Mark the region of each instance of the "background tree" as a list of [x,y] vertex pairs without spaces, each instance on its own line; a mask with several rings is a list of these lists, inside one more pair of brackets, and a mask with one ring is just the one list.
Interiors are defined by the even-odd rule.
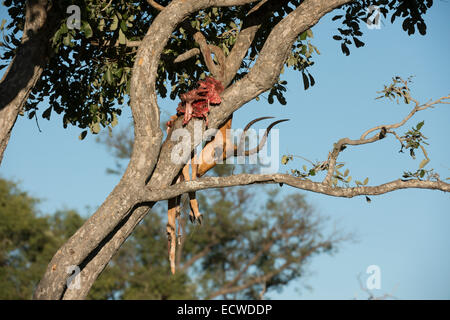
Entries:
[[[342,52],[349,54],[349,44],[362,45],[360,24],[365,22],[368,16],[366,9],[377,4],[382,15],[391,15],[391,22],[398,17],[403,18],[402,28],[412,35],[416,28],[424,35],[426,28],[422,17],[433,1],[420,2],[414,1],[260,1],[233,0],[184,2],[180,1],[160,2],[148,1],[150,5],[132,2],[112,4],[101,1],[78,1],[83,17],[79,32],[68,29],[64,20],[49,42],[53,46],[40,82],[36,84],[36,104],[49,94],[50,107],[42,115],[48,119],[53,111],[64,112],[64,125],[72,124],[98,132],[101,126],[114,126],[118,112],[113,102],[121,102],[123,96],[129,93],[135,128],[135,137],[132,157],[123,178],[99,209],[54,256],[36,293],[36,298],[84,298],[92,284],[114,254],[156,201],[167,199],[186,192],[209,188],[258,183],[283,183],[306,190],[342,197],[380,194],[404,188],[425,188],[449,191],[450,187],[433,174],[426,181],[422,180],[426,174],[412,172],[406,181],[398,179],[379,186],[365,186],[368,181],[363,181],[354,188],[349,187],[345,172],[341,175],[336,165],[339,154],[349,145],[363,145],[381,140],[388,134],[397,135],[409,150],[421,143],[418,125],[412,135],[399,136],[394,130],[401,126],[416,112],[446,101],[439,99],[423,105],[411,99],[408,88],[402,89],[401,80],[385,90],[386,96],[399,95],[416,106],[401,124],[381,125],[369,130],[358,139],[341,139],[334,146],[327,159],[302,172],[293,171],[293,175],[236,175],[220,178],[204,178],[193,184],[186,183],[170,186],[182,166],[168,161],[175,144],[168,138],[163,144],[156,95],[165,96],[164,81],[174,84],[173,97],[194,85],[206,71],[205,64],[198,64],[193,57],[199,52],[194,41],[196,32],[204,33],[207,43],[221,48],[226,57],[225,87],[220,108],[216,108],[209,114],[209,128],[218,128],[237,109],[267,90],[283,104],[282,94],[285,83],[279,79],[285,65],[301,72],[305,88],[315,83],[307,68],[312,62],[310,58],[315,49],[307,40],[312,36],[310,29],[327,13],[334,10],[341,14],[335,18],[344,24],[335,39],[342,42]],[[78,265],[81,269],[82,289],[75,292],[64,287],[68,276],[64,270],[67,265]],[[7,1],[14,19],[8,30],[22,30],[24,6],[20,1]],[[1,84],[0,93],[10,92],[7,81]],[[50,6],[48,12],[62,8],[66,2],[61,1],[59,6]],[[31,117],[35,116],[32,103],[27,105]],[[324,180],[317,181],[320,170],[325,172]],[[11,58],[15,52],[14,42],[8,53]],[[186,128],[192,134],[194,125],[192,121]],[[181,128],[181,121],[176,121],[174,129]],[[36,2],[30,1],[27,8],[31,9]],[[13,122],[5,118],[9,129]],[[19,66],[28,64],[13,60]]]
[[26,192],[21,191],[15,183],[0,178],[0,289],[0,299],[30,299],[39,280],[47,265],[49,260],[60,246],[81,226],[84,221],[75,211],[59,211],[50,216],[40,214],[36,207],[39,200],[29,196]]
[[[159,205],[154,208],[155,212],[143,220],[136,232],[128,239],[92,288],[88,298],[95,299],[168,299],[233,298],[260,299],[266,293],[281,289],[292,281],[303,277],[307,263],[313,256],[324,252],[333,253],[348,236],[336,233],[323,237],[324,220],[307,205],[302,195],[294,194],[280,198],[276,191],[270,191],[270,198],[266,203],[258,205],[255,199],[256,194],[242,188],[233,188],[229,194],[219,190],[210,193],[207,198],[201,197],[200,202],[207,216],[203,227],[187,224],[187,212],[182,220],[184,231],[180,239],[182,244],[177,257],[178,271],[175,276],[168,276],[169,268],[167,256],[165,228],[165,208]],[[14,183],[0,179],[0,223],[0,238],[2,246],[0,250],[0,280],[1,286],[0,295],[1,299],[30,299],[48,261],[62,243],[64,243],[85,221],[75,211],[59,211],[52,215],[40,215],[35,207],[38,201],[19,189]],[[228,174],[232,167],[217,167],[216,173],[220,175]]]

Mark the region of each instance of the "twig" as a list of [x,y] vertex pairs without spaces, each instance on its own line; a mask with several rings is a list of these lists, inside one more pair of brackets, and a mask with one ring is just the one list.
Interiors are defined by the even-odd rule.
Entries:
[[165,7],[157,3],[156,1],[152,0],[147,0],[148,3],[154,8],[160,11],[162,11]]

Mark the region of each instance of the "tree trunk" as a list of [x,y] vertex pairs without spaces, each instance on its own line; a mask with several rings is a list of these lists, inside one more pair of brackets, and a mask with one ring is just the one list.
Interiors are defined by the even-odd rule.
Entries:
[[26,11],[25,24],[21,44],[18,48],[17,53],[10,64],[0,83],[0,165],[3,158],[4,152],[8,144],[11,132],[17,118],[29,96],[31,91],[39,79],[47,62],[50,39],[58,22],[57,16],[54,11],[50,6],[47,0],[28,0],[26,6]]
[[[74,235],[55,254],[34,294],[34,299],[84,299],[97,277],[154,203],[145,202],[146,195],[152,190],[165,188],[171,185],[183,165],[170,162],[171,153],[176,143],[168,138],[161,146],[162,136],[155,86],[158,65],[161,53],[176,26],[190,14],[204,8],[212,6],[230,6],[253,2],[249,0],[202,0],[192,1],[174,0],[158,14],[141,43],[136,57],[131,83],[130,98],[134,122],[135,139],[131,159],[122,179],[102,205]],[[271,88],[278,78],[281,69],[297,35],[313,26],[326,13],[350,0],[317,1],[307,0],[275,27],[265,44],[255,65],[246,77],[231,86],[223,93],[221,107],[213,110],[210,114],[209,128],[218,128],[237,109],[263,92]],[[191,121],[185,128],[193,136],[195,121]],[[72,282],[67,282],[76,275],[70,276],[73,269],[77,273],[78,281],[72,287]],[[243,42],[250,43],[255,28],[252,28]],[[173,129],[180,128],[182,124],[181,116],[173,125]]]

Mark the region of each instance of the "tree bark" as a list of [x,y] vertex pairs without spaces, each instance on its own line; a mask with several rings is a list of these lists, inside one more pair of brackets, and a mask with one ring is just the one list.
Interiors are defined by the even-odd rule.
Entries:
[[47,62],[48,58],[50,39],[53,34],[58,23],[56,9],[50,7],[49,1],[45,0],[29,0],[26,4],[26,10],[25,25],[21,42],[16,55],[11,62],[0,83],[0,164],[9,141],[12,129],[31,91],[39,79]]

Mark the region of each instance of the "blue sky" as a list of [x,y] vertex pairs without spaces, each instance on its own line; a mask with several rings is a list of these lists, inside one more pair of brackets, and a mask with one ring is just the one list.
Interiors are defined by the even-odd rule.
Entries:
[[[381,100],[374,100],[378,91],[396,75],[407,77],[414,74],[412,93],[419,101],[424,102],[449,94],[450,64],[448,57],[450,23],[448,19],[450,3],[437,0],[425,18],[428,32],[426,36],[408,36],[397,21],[394,25],[385,20],[380,30],[365,30],[364,41],[367,45],[358,49],[352,47],[349,58],[340,52],[340,44],[331,38],[337,26],[329,14],[313,28],[314,36],[312,42],[320,51],[320,55],[314,57],[315,65],[311,70],[317,85],[304,92],[300,75],[287,71],[284,76],[289,82],[286,107],[278,104],[269,105],[264,98],[251,102],[235,113],[233,127],[240,128],[257,116],[273,116],[292,120],[280,125],[280,154],[294,154],[313,160],[325,160],[334,142],[343,137],[357,138],[367,129],[378,125],[399,122],[410,110],[409,106]],[[365,272],[368,265],[379,265],[381,272],[381,290],[374,290],[375,295],[390,293],[401,299],[450,299],[450,232],[450,196],[439,191],[419,190],[402,190],[371,198],[373,202],[367,203],[363,197],[344,199],[309,193],[306,197],[321,215],[328,216],[342,229],[356,233],[358,242],[345,244],[335,256],[319,256],[310,262],[308,276],[292,284],[280,293],[271,293],[268,297],[278,299],[362,299],[368,297],[359,287],[357,277],[361,272],[363,281],[367,278]],[[74,128],[63,129],[61,120],[52,115],[52,121],[40,120],[40,133],[34,121],[21,118],[17,121],[0,170],[0,177],[21,181],[21,187],[33,196],[44,199],[39,208],[44,214],[65,208],[73,208],[87,216],[100,205],[121,177],[106,174],[106,168],[114,166],[114,160],[104,147],[95,142],[95,137],[88,135],[84,142],[77,139],[81,130]],[[422,156],[413,162],[407,154],[399,154],[399,143],[390,137],[377,143],[345,150],[339,160],[344,162],[354,179],[369,177],[369,186],[400,178],[404,170],[416,171]],[[435,169],[443,178],[450,177],[449,142],[450,106],[440,105],[434,109],[423,111],[410,120],[400,134],[425,119],[422,132],[429,138],[428,154],[431,160],[427,167]],[[160,101],[163,110],[170,114],[175,112],[177,101]],[[124,110],[120,126],[126,126],[131,120],[129,110]],[[296,159],[294,166],[300,168],[305,162]],[[0,19],[6,18],[5,10],[1,6]],[[280,172],[285,172],[288,168],[280,166]]]

